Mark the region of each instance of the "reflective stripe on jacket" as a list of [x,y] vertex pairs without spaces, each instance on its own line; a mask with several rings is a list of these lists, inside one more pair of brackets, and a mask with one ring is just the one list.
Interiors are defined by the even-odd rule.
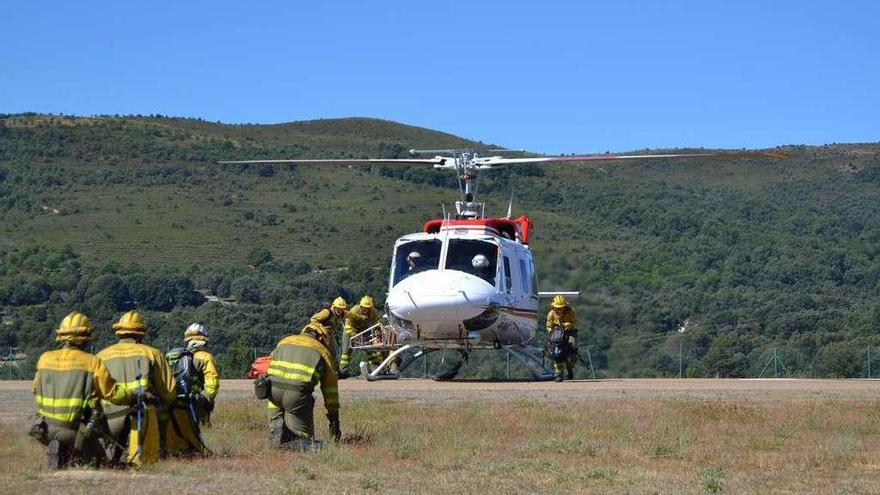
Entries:
[[116,383],[101,360],[85,351],[72,347],[67,347],[47,352],[42,354],[38,362],[32,389],[37,407],[38,414],[51,421],[68,424],[79,422],[86,407],[94,407],[98,399],[103,399],[116,404],[125,404],[129,400],[126,391]]
[[328,350],[318,341],[307,335],[291,335],[281,340],[270,356],[270,362],[267,374],[271,377],[273,383],[295,386],[310,395],[314,391],[314,387],[320,382],[324,403],[328,411],[339,411],[338,383],[333,359]]
[[[166,405],[170,404],[176,397],[176,385],[173,372],[162,354],[156,349],[150,346],[138,343],[133,339],[121,339],[118,343],[110,346],[101,351],[97,355],[105,364],[114,379],[131,394],[139,386],[155,395]],[[140,381],[136,378],[141,374]]]

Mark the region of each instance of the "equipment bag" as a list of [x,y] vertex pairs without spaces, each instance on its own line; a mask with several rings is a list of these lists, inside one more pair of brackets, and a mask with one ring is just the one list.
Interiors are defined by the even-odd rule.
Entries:
[[551,332],[548,341],[548,357],[554,361],[563,359],[566,356],[568,344],[563,327],[557,325]]
[[165,357],[173,372],[177,386],[177,391],[191,391],[196,378],[197,371],[194,364],[194,360],[192,352],[183,347],[179,347],[171,350],[166,353]]
[[262,400],[268,399],[271,394],[271,382],[268,375],[262,375],[254,380],[254,389],[255,395],[257,399]]

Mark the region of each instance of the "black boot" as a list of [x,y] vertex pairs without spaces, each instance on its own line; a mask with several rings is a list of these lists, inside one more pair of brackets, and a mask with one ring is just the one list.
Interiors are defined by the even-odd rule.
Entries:
[[554,380],[556,382],[561,382],[563,381],[563,377],[561,373],[555,375]]
[[574,376],[573,370],[572,369],[568,369],[567,372],[567,378],[568,380],[572,380]]

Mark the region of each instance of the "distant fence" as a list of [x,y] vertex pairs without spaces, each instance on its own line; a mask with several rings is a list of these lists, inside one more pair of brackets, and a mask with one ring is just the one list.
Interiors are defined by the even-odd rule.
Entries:
[[[661,377],[678,378],[707,377],[762,378],[880,378],[879,359],[880,346],[838,345],[844,350],[836,352],[823,348],[818,350],[776,346],[768,346],[751,350],[747,353],[733,352],[719,355],[717,361],[721,362],[721,373],[715,371],[690,354],[690,346],[686,341],[666,342],[642,350],[663,358],[650,367],[641,362],[637,368],[630,369],[614,360],[638,361],[638,356],[623,356],[585,344],[579,346],[580,359],[575,369],[577,378]],[[533,373],[504,349],[479,349],[471,351],[468,362],[461,369],[460,377],[487,379],[530,379]],[[211,349],[219,361],[224,378],[241,378],[252,361],[260,356],[267,355],[271,350],[251,346],[243,349]],[[431,377],[453,366],[460,358],[457,350],[436,351],[416,358],[402,374],[407,377]],[[0,380],[31,380],[34,373],[35,357],[22,354],[13,346],[0,355]],[[357,363],[367,358],[366,352],[354,351],[352,361],[352,372],[357,373]],[[552,369],[552,361],[545,359],[544,364],[547,369]]]

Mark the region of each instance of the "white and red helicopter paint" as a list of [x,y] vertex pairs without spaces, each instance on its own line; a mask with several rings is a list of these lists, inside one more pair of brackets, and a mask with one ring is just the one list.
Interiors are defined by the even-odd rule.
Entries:
[[[361,374],[368,380],[396,378],[404,368],[425,353],[443,349],[458,349],[461,359],[439,378],[453,378],[472,349],[488,348],[504,349],[526,365],[535,379],[548,379],[553,375],[546,367],[539,348],[534,343],[539,324],[539,298],[559,294],[574,295],[578,292],[539,292],[533,255],[528,243],[534,222],[525,216],[512,219],[510,206],[505,217],[485,217],[485,204],[475,200],[480,171],[498,169],[509,165],[656,159],[723,158],[765,157],[784,158],[782,154],[771,152],[729,152],[613,155],[609,154],[545,157],[508,158],[502,155],[482,156],[475,150],[410,150],[414,158],[394,159],[352,159],[316,160],[312,159],[223,161],[229,164],[282,164],[356,166],[362,165],[395,166],[428,165],[437,169],[454,171],[458,177],[460,199],[455,202],[455,214],[427,221],[420,232],[404,235],[395,241],[383,322],[356,335],[351,341],[352,349],[389,351],[386,359],[376,367],[360,362]],[[420,159],[415,156],[432,153],[449,153]],[[513,150],[489,150],[489,152],[505,153]]]

